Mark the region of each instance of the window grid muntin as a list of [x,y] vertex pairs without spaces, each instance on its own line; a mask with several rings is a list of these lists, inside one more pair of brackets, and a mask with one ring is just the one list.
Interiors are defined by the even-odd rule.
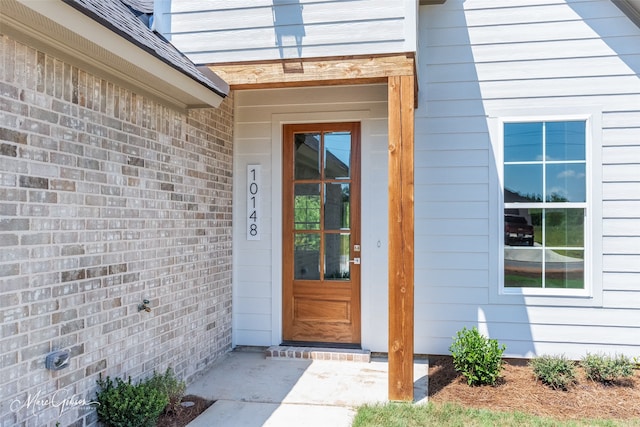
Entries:
[[[546,287],[546,274],[547,270],[546,251],[555,249],[564,251],[571,250],[582,250],[583,276],[583,288],[572,288],[582,290],[586,288],[587,252],[587,238],[589,191],[588,147],[587,120],[566,119],[568,120],[516,120],[503,122],[503,134],[502,149],[505,150],[506,138],[504,131],[504,125],[511,123],[542,123],[542,156],[541,160],[523,161],[502,161],[503,173],[502,190],[506,190],[505,166],[512,165],[542,165],[542,201],[538,202],[533,201],[527,202],[503,202],[502,219],[508,209],[540,209],[542,213],[542,246],[538,248],[517,247],[516,250],[536,250],[542,253],[542,269],[541,273],[542,287],[536,289],[563,289]],[[585,188],[585,196],[583,202],[567,202],[547,201],[547,165],[554,164],[582,164],[585,168],[584,184]],[[547,123],[561,123],[563,122],[581,122],[584,126],[584,160],[547,160]],[[547,221],[546,216],[548,210],[557,209],[583,209],[584,218],[583,223],[583,247],[566,247],[546,246]],[[503,280],[502,287],[506,289],[525,289],[522,287],[506,287]],[[502,247],[508,247],[502,239]],[[501,257],[505,257],[505,253],[503,248]],[[503,279],[505,272],[503,267]]]

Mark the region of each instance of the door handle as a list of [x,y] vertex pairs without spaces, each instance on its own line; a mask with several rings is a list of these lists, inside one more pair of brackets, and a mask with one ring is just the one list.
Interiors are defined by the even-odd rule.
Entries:
[[355,257],[354,259],[350,260],[349,259],[349,263],[353,263],[354,264],[359,265],[361,264],[361,260],[360,257]]

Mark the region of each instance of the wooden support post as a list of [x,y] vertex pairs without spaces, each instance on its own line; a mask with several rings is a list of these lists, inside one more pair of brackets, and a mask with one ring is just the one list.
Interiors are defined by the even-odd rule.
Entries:
[[389,401],[413,401],[414,323],[414,76],[394,76],[388,78],[389,143],[389,285]]

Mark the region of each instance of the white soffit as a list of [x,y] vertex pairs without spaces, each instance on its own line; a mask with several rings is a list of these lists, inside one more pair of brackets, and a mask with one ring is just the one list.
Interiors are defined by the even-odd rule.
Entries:
[[137,91],[141,90],[156,99],[182,110],[190,108],[218,107],[223,98],[200,83],[151,54],[143,50],[74,8],[58,0],[0,0],[0,32],[24,41],[63,60],[86,67],[89,72],[112,79],[119,84]]

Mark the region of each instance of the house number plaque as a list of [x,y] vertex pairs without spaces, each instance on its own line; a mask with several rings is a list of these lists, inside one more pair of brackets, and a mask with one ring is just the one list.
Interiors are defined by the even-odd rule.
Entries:
[[260,240],[260,222],[261,214],[260,210],[261,204],[260,200],[261,190],[261,165],[248,165],[247,168],[247,240]]

